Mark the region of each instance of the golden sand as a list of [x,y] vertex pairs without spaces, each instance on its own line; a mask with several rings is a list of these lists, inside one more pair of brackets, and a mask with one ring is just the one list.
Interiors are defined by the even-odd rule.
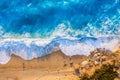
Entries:
[[[8,63],[3,65],[2,63],[0,66],[0,80],[79,80],[79,78],[75,73],[75,69],[80,69],[81,63],[85,60],[89,59],[90,58],[89,56],[77,55],[71,57],[67,56],[60,51],[58,51],[51,53],[51,54],[40,58],[29,60],[24,60],[21,58],[17,56],[13,55],[11,55],[11,59]],[[100,66],[96,66],[98,67],[94,67],[87,70],[85,72],[89,74],[90,75],[92,75],[96,69],[100,68]],[[118,56],[114,58],[118,59],[116,58],[120,59],[120,48],[115,52]],[[106,62],[111,62],[112,58],[111,56],[110,56],[108,61]],[[82,72],[83,71],[79,72],[82,73]]]
[[[87,58],[86,56],[80,56],[76,55],[76,56],[69,57],[65,55],[60,51],[57,51],[55,52],[50,55],[45,56],[38,59],[29,60],[29,61],[24,60],[21,58],[17,56],[13,55],[12,54],[11,59],[7,64],[1,65],[0,66],[0,80],[78,80],[78,78],[75,74],[74,72],[74,68],[84,60],[88,59]],[[74,63],[72,64],[76,66],[72,66],[69,64]]]

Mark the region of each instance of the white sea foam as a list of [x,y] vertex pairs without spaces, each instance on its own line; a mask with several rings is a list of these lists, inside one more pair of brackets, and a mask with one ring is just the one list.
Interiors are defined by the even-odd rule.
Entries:
[[96,48],[105,48],[111,50],[112,50],[118,47],[119,41],[120,41],[119,38],[115,38],[111,37],[113,38],[108,37],[100,38],[89,38],[91,37],[87,38],[87,37],[85,38],[73,40],[66,39],[64,38],[58,37],[52,40],[53,41],[47,40],[49,41],[45,40],[35,39],[2,39],[0,43],[0,64],[4,64],[8,62],[10,59],[10,55],[13,54],[14,54],[21,57],[22,58],[26,60],[30,60],[34,58],[41,57],[48,54],[52,53],[53,51],[60,50],[65,54],[69,56],[78,55],[87,55],[91,54],[89,53],[90,51],[95,49]]
[[[64,53],[69,56],[76,55],[89,55],[89,53],[90,51],[95,49],[98,48],[105,48],[109,50],[113,50],[117,48],[119,43],[119,39],[113,39],[111,40],[99,38],[100,39],[95,40],[91,39],[86,40],[82,42],[77,42],[74,44],[68,45],[64,45],[65,43],[60,46],[61,49],[63,53]],[[66,44],[70,44],[68,41]]]
[[0,50],[0,64],[4,64],[8,62],[10,59],[11,58],[9,54],[8,53],[8,52],[2,50],[1,52]]

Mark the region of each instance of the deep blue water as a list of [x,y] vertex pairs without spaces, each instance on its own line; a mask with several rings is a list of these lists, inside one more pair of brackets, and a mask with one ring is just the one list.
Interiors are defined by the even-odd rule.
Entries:
[[78,54],[89,55],[89,51],[94,49],[97,48],[102,48],[104,47],[108,49],[112,49],[116,47],[116,46],[120,41],[119,36],[120,38],[120,0],[0,0],[0,53],[0,63],[3,64],[9,61],[11,53],[19,56],[25,59],[30,59],[40,57],[50,53],[55,50],[62,50],[63,53],[70,56]]
[[[60,29],[59,30],[58,25],[63,24],[66,30],[66,28],[70,28],[72,30],[67,32],[66,36],[69,35],[72,37],[76,37],[87,36],[85,37],[92,36],[96,36],[115,35],[119,35],[120,33],[120,8],[120,1],[118,0],[0,0],[0,18],[1,34],[0,32],[1,37],[14,37],[14,38],[27,33],[30,36],[22,36],[23,39],[23,37],[38,38],[49,38],[54,32],[56,29],[59,33]],[[54,35],[56,36],[51,36],[53,37],[60,36],[62,35]],[[75,33],[77,29],[77,33],[75,35]],[[4,36],[7,35],[8,35],[9,33],[9,36]]]

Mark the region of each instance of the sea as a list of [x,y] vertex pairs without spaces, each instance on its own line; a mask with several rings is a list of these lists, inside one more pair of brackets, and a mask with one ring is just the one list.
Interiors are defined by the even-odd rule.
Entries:
[[0,64],[5,64],[11,59],[11,55],[15,55],[20,57],[24,59],[25,60],[32,60],[30,59],[41,57],[50,54],[55,51],[61,50],[64,54],[68,56],[79,55],[84,55],[88,56],[92,50],[96,49],[97,48],[104,48],[110,50],[117,48],[119,43],[120,43],[120,0],[0,0]]

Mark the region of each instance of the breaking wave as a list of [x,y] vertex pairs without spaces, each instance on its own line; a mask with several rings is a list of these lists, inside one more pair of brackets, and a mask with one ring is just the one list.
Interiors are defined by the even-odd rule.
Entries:
[[116,48],[120,42],[120,1],[118,0],[86,0],[88,1],[82,0],[63,0],[59,1],[53,0],[6,0],[0,0],[0,63],[3,64],[7,63],[10,59],[12,54],[18,55],[19,56],[26,60],[31,60],[31,59],[40,57],[44,56],[53,52],[53,51],[60,50],[65,54],[69,56],[76,55],[89,55],[90,51],[95,49],[96,48],[103,48],[103,47],[107,49],[112,50]]
[[27,39],[21,39],[23,40],[17,39],[2,39],[2,41],[0,43],[0,63],[3,64],[7,63],[9,61],[12,54],[19,56],[24,59],[27,60],[32,60],[30,59],[41,57],[51,53],[54,51],[60,50],[65,54],[69,56],[78,55],[89,55],[91,50],[93,50],[97,48],[105,48],[109,50],[112,50],[117,48],[119,43],[119,38],[109,37],[94,38],[90,37],[81,38],[81,39],[72,40],[59,37],[56,38],[51,41],[49,40],[43,40],[35,39],[37,40]]

